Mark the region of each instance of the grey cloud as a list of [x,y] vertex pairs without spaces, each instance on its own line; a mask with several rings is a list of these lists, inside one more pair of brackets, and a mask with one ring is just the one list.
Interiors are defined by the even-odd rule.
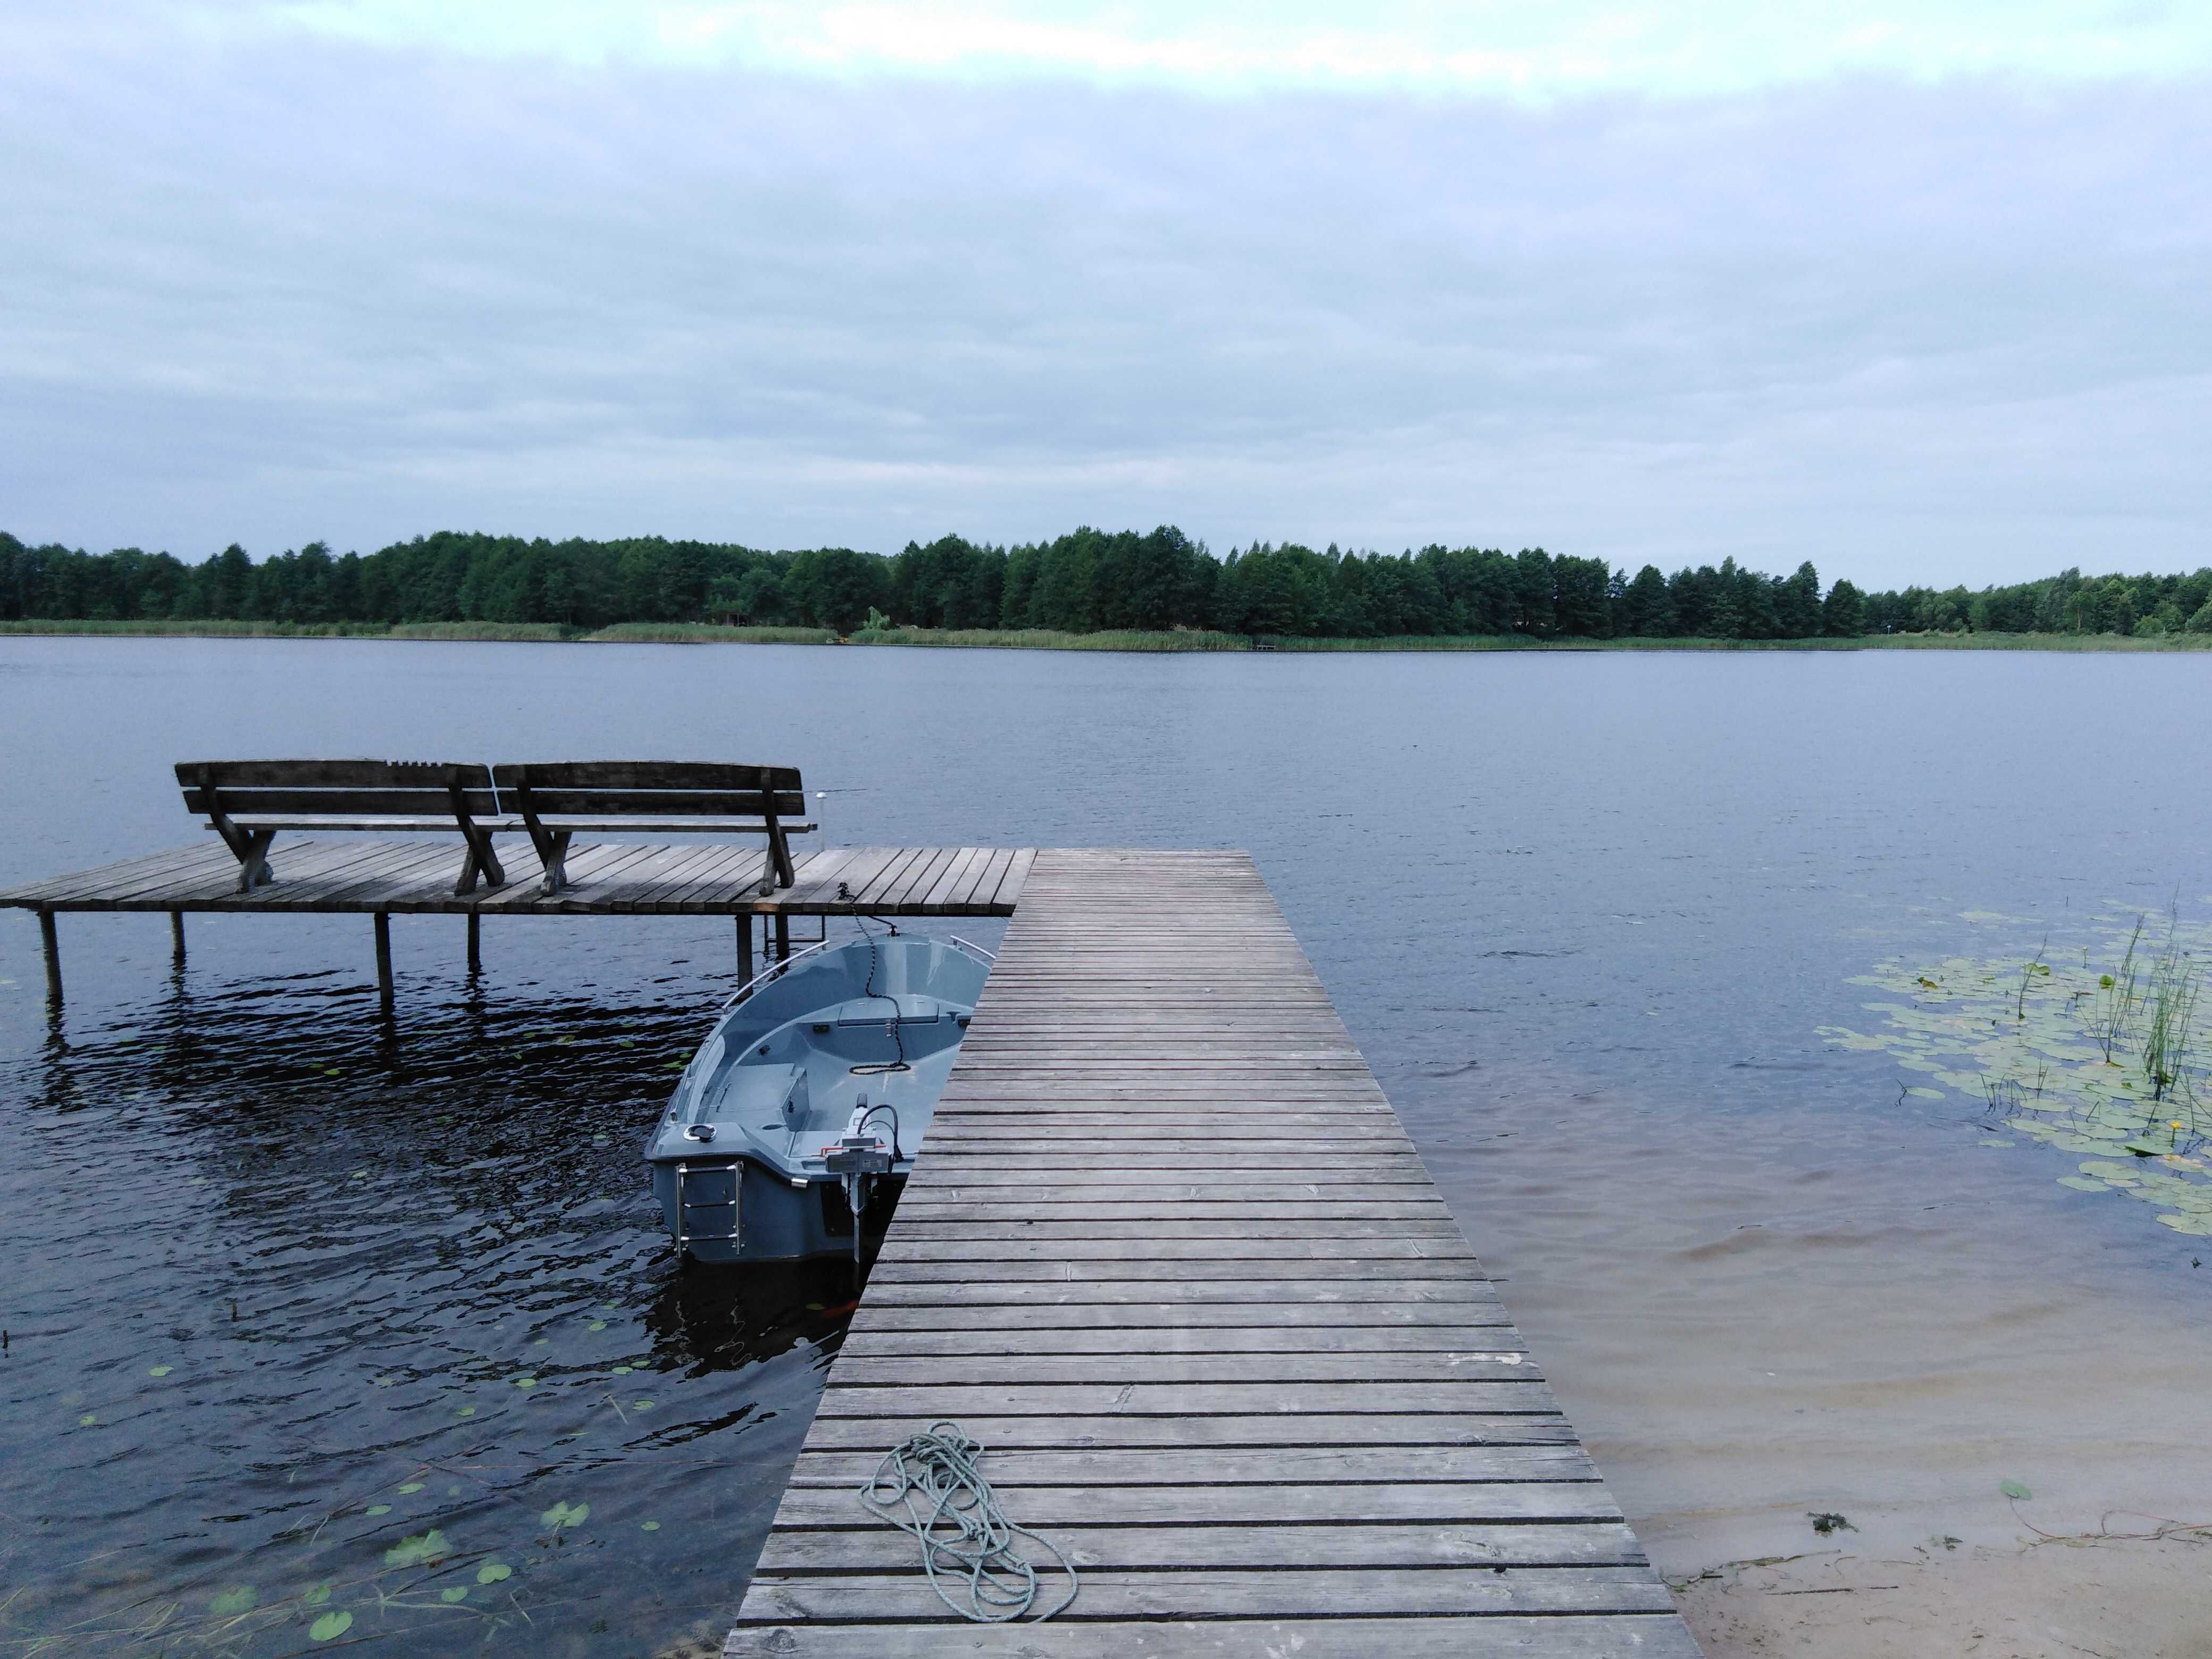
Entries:
[[1835,84],[1808,94],[1686,104],[1598,101],[1537,112],[1445,100],[1285,95],[1230,100],[1066,86],[804,82],[769,76],[489,63],[297,40],[246,46],[146,25],[95,40],[54,25],[18,35],[0,94],[0,192],[10,240],[0,327],[0,525],[24,535],[203,553],[236,537],[262,552],[319,536],[362,548],[441,526],[890,546],[949,527],[1005,540],[1091,523],[1177,522],[1219,547],[1255,536],[1395,547],[1436,539],[1550,546],[1633,565],[1737,556],[1871,580],[1990,580],[2069,564],[2165,566],[2208,558],[2202,434],[2212,428],[2206,264],[2212,129],[2202,87]]

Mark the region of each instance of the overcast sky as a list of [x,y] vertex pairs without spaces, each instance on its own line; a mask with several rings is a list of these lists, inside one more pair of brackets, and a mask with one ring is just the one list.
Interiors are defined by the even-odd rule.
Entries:
[[7,3],[0,39],[0,529],[96,548],[133,544],[197,559],[236,538],[258,556],[316,538],[362,550],[441,527],[896,548],[951,530],[994,542],[1172,521],[1221,551],[1257,538],[1370,547],[1539,544],[1629,567],[1739,560],[1885,586],[2212,563],[2212,9],[2200,5],[1343,4],[1097,6],[343,3]]

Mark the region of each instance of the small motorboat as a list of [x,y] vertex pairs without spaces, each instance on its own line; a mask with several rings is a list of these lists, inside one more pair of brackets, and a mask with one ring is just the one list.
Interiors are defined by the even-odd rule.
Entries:
[[880,1239],[915,1158],[994,958],[969,941],[891,934],[817,944],[776,963],[732,995],[659,1116],[644,1152],[678,1257],[706,1262],[763,1261],[848,1253],[860,1260],[864,1241]]

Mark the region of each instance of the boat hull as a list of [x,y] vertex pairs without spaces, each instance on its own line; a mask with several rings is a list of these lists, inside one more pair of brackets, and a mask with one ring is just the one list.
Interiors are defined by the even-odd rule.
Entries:
[[671,1239],[683,1259],[706,1263],[787,1261],[830,1255],[869,1255],[888,1224],[989,969],[988,955],[963,942],[881,935],[811,952],[727,1006],[658,1119],[644,1152]]

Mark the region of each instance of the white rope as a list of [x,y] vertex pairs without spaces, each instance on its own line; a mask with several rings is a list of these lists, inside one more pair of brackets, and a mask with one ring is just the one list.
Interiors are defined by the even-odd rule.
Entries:
[[[1009,1522],[978,1466],[984,1448],[962,1433],[957,1424],[941,1421],[895,1447],[883,1457],[872,1480],[860,1492],[860,1501],[873,1515],[913,1534],[921,1544],[925,1567],[933,1589],[951,1610],[974,1622],[1006,1622],[1029,1616],[1039,1594],[1036,1569],[1013,1547],[1017,1537],[1030,1537],[1049,1553],[1069,1581],[1065,1596],[1032,1621],[1048,1620],[1073,1603],[1079,1588],[1075,1569],[1052,1542]],[[946,1591],[948,1579],[963,1590],[965,1605]]]

